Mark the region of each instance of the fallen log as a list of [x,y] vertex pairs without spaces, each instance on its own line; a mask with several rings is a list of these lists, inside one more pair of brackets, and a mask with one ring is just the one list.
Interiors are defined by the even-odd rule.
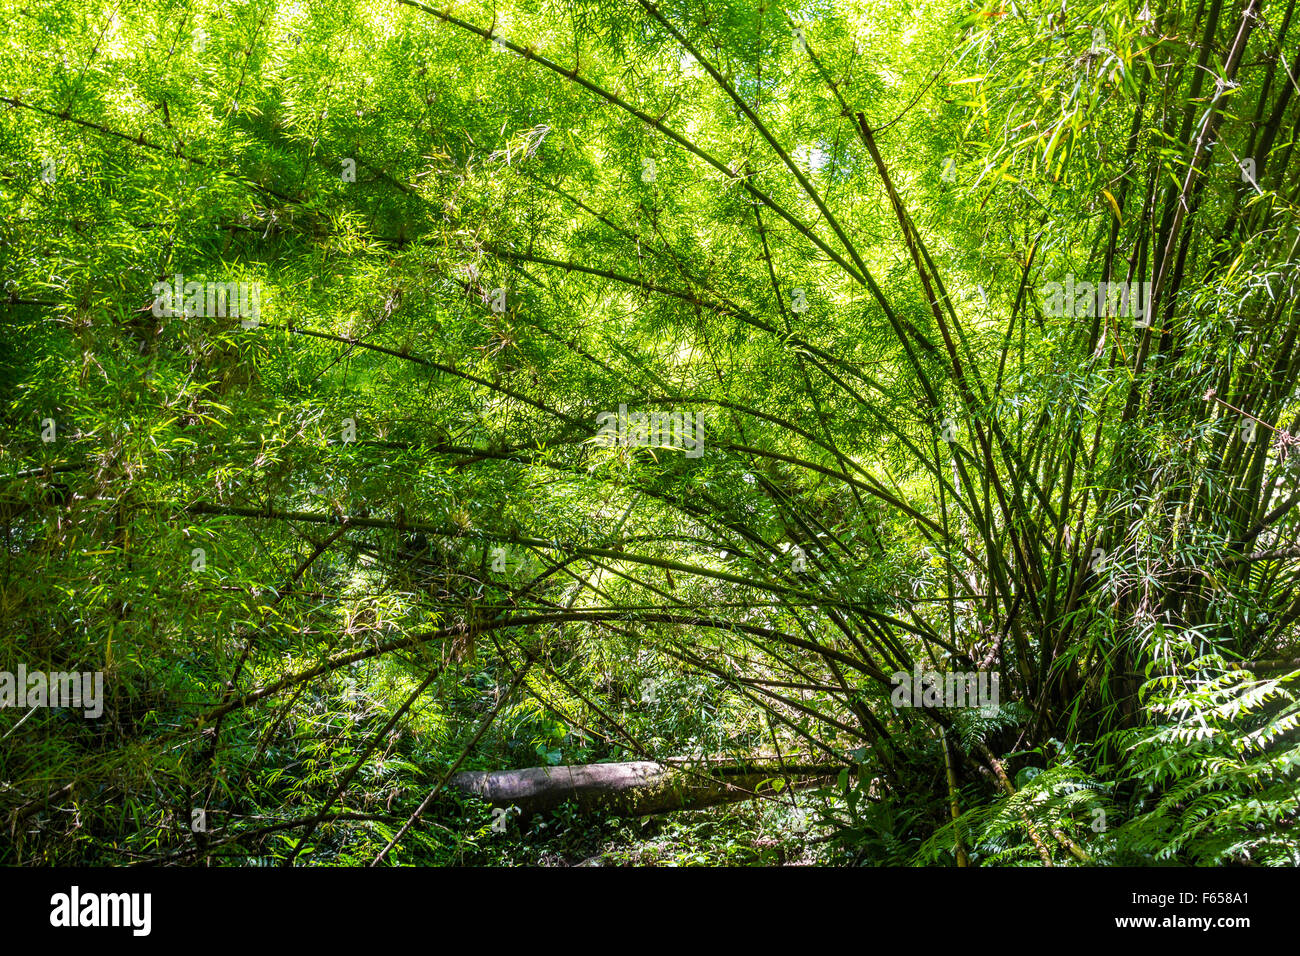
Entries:
[[583,812],[600,811],[619,816],[643,816],[662,812],[696,809],[756,798],[761,784],[766,794],[775,790],[767,781],[787,777],[794,788],[813,785],[843,769],[840,765],[786,764],[782,766],[747,763],[705,765],[697,761],[681,759],[661,762],[642,761],[580,765],[536,767],[503,771],[468,771],[455,774],[449,784],[464,793],[474,795],[496,806],[513,806],[526,816],[554,808],[570,800]]

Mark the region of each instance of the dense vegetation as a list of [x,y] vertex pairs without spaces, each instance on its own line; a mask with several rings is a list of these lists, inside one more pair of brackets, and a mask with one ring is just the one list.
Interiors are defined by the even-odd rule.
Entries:
[[[337,3],[2,0],[0,103],[0,439],[0,668],[104,673],[104,711],[0,709],[0,863],[820,862],[931,865],[1296,864],[1300,543],[1296,301],[1300,32],[1295,0],[1033,3],[527,0],[509,4]],[[563,810],[497,829],[489,807],[446,786],[453,771],[689,756],[756,756],[832,765],[815,790],[773,776],[750,803],[635,821]],[[1001,696],[978,707],[898,707],[891,675],[916,669],[996,674]],[[677,415],[678,432],[610,442],[619,411]],[[219,308],[188,283],[233,283]]]

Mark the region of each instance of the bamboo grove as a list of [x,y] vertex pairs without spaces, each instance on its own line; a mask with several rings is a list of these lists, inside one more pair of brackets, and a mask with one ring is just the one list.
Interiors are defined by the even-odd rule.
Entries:
[[[685,743],[637,721],[635,679],[648,667],[706,682],[737,729],[699,751],[769,752],[844,768],[829,821],[871,844],[877,861],[945,864],[1294,863],[1299,504],[1296,295],[1300,38],[1294,0],[1100,4],[553,2],[511,4],[131,2],[7,2],[0,103],[4,202],[3,661],[104,671],[107,716],[94,724],[0,714],[7,861],[201,862],[238,854],[385,864],[444,839],[428,823],[454,770],[479,761],[504,717],[524,706],[642,760],[673,756]],[[996,673],[1003,697],[992,709],[897,708],[892,676],[919,668]],[[156,286],[180,277],[258,285],[257,321],[151,311]],[[601,414],[700,415],[704,451],[600,441]],[[377,801],[382,767],[395,763],[412,784]],[[223,822],[207,833],[180,827],[199,808]],[[437,759],[415,760],[412,735],[436,741]],[[320,747],[303,767],[292,727]]]

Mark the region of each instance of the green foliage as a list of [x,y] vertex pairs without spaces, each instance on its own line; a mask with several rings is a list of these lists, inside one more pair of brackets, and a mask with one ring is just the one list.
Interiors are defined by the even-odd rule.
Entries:
[[[1295,18],[1289,1],[1248,8],[1195,4],[816,4],[797,9],[732,1],[486,5],[203,3],[133,0],[109,10],[60,0],[0,1],[0,522],[0,668],[103,673],[104,713],[0,710],[0,814],[13,838],[0,863],[454,864],[475,862],[902,863],[1293,863],[1297,542],[1296,186]],[[785,784],[759,803],[644,826],[558,814],[494,831],[491,813],[447,787],[452,771],[686,756],[738,761],[760,755],[845,770],[806,801]],[[889,677],[919,666],[1001,677],[996,707],[897,706]],[[701,456],[678,435],[608,443],[597,417],[618,410],[703,417]],[[256,289],[257,317],[214,306],[161,310],[157,285],[186,280]],[[1139,317],[1085,299],[1052,305],[1051,282],[1150,284],[1152,308]]]

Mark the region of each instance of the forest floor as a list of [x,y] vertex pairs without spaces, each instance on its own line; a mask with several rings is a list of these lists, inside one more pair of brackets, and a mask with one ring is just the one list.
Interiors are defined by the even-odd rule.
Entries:
[[567,806],[522,823],[512,819],[503,833],[489,831],[462,843],[459,862],[474,865],[574,866],[802,866],[833,862],[821,829],[808,824],[787,804],[742,804],[628,819],[580,814]]

